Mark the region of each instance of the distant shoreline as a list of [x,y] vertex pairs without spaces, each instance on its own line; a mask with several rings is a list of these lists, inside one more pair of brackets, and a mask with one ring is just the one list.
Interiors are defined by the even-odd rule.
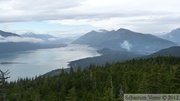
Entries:
[[27,63],[15,62],[0,62],[0,64],[4,65],[9,64],[25,64]]

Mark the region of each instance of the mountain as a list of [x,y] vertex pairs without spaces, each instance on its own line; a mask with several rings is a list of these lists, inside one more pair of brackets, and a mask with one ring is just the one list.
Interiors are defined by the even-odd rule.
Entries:
[[63,44],[61,43],[65,44],[68,44],[74,41],[76,39],[72,38],[60,38],[47,34],[37,34],[32,32],[28,32],[21,35],[22,36],[24,37],[35,38],[44,40],[44,43],[47,44]]
[[176,29],[171,31],[171,32],[161,36],[163,38],[177,43],[180,44],[180,28]]
[[0,36],[5,37],[15,36],[20,37],[20,35],[14,33],[2,31],[0,29]]
[[109,31],[102,32],[92,31],[82,36],[73,42],[71,43],[76,44],[84,44],[92,46],[99,46],[97,45],[103,42],[103,41],[107,39],[106,36],[108,32]]
[[147,57],[151,57],[164,56],[169,56],[180,57],[180,46],[175,46],[173,47],[168,48],[164,49],[163,49],[157,52],[147,56]]
[[84,35],[78,39],[71,43],[76,44],[82,44],[89,45],[93,47],[96,47],[100,49],[105,48],[109,48],[115,50],[124,50],[132,52],[135,52],[143,54],[152,53],[161,49],[166,48],[177,45],[177,44],[174,43],[170,41],[163,39],[157,37],[149,34],[144,34],[131,31],[130,30],[121,28],[122,29],[120,29],[116,31],[103,31],[99,32],[95,31],[92,31]]
[[[38,40],[38,38],[28,37],[23,37],[17,34],[9,32],[0,31],[0,54],[7,53],[15,52],[19,51],[23,51],[35,49],[53,48],[63,47],[67,45],[63,44],[61,44],[55,43],[57,44],[48,43],[50,44],[45,44]],[[50,36],[46,35],[44,35],[44,39],[46,36],[46,38],[50,38]],[[33,35],[32,33],[31,35]]]
[[36,38],[40,39],[47,40],[51,38],[57,38],[53,36],[48,34],[36,34],[32,32],[28,32],[23,34],[20,36],[27,37]]
[[[14,33],[9,32],[5,32],[0,30],[0,36],[2,36],[0,39],[0,54],[5,53],[7,53],[19,51],[23,51],[31,49],[36,49],[40,47],[40,45],[38,44],[27,42],[13,42],[14,39],[15,41],[18,36],[19,39],[23,38],[19,35]],[[11,37],[10,39],[8,38]],[[10,40],[7,40],[8,39]]]

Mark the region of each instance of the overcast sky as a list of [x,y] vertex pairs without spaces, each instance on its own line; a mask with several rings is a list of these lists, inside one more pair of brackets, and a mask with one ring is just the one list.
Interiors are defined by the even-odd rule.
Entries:
[[0,0],[0,30],[18,32],[16,33],[30,32],[32,31],[38,33],[46,33],[61,37],[72,36],[80,35],[87,32],[91,30],[106,29],[110,30],[114,29],[125,28],[138,32],[149,33],[154,33],[152,34],[167,32],[171,31],[173,29],[180,27],[180,0]]

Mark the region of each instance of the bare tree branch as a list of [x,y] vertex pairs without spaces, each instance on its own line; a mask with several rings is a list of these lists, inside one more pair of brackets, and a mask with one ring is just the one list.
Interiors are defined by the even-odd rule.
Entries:
[[1,69],[0,71],[0,86],[2,86],[2,89],[3,93],[2,91],[3,100],[6,101],[6,94],[5,89],[6,85],[5,87],[6,83],[6,79],[10,78],[10,76],[6,77],[4,77],[10,73],[8,69],[6,72],[3,72]]

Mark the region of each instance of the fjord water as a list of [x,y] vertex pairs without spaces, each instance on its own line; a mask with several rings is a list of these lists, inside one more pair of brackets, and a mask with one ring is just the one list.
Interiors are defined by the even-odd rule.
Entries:
[[16,80],[19,78],[32,77],[41,75],[50,71],[53,70],[61,68],[68,68],[68,62],[75,60],[81,59],[82,58],[98,56],[101,55],[96,52],[96,49],[87,46],[81,45],[70,45],[66,47],[65,47],[49,49],[42,49],[26,51],[19,52],[13,53],[4,54],[0,54],[0,62],[6,64],[0,64],[0,69],[4,71],[9,70],[10,72],[9,77],[10,75],[10,80]]

